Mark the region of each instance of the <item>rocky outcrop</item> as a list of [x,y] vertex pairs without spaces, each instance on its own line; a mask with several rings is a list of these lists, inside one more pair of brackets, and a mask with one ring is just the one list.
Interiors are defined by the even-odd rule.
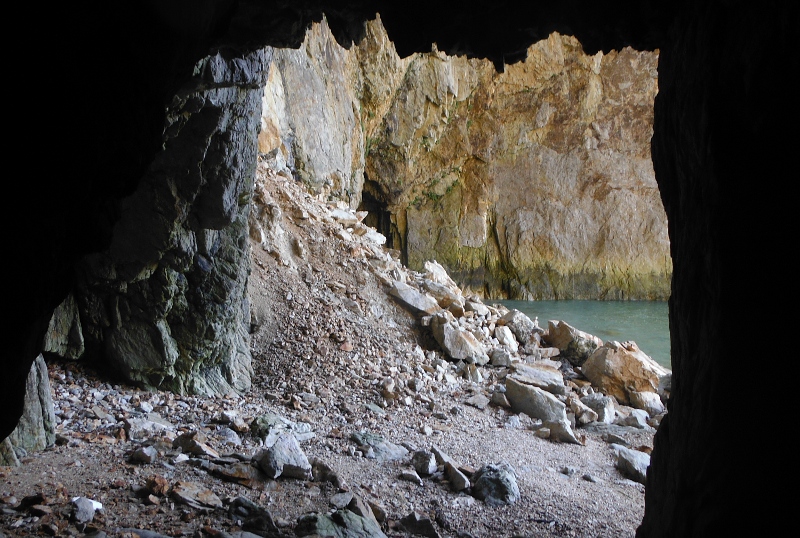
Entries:
[[26,394],[23,414],[16,428],[0,445],[0,465],[19,465],[21,459],[30,451],[39,451],[55,444],[55,417],[47,366],[41,354],[33,363],[26,382]]
[[82,263],[80,285],[76,293],[88,355],[139,385],[207,395],[247,391],[251,373],[248,327],[249,311],[246,289],[249,263],[247,239],[249,214],[257,152],[258,117],[250,112],[259,108],[267,73],[268,53],[261,51],[231,62],[221,52],[197,63],[195,78],[174,97],[168,111],[161,150],[135,192],[122,201],[120,217],[109,250],[87,257]]
[[528,58],[498,74],[490,61],[449,56],[436,50],[399,59],[379,19],[367,24],[366,37],[349,51],[336,44],[325,21],[311,28],[301,49],[276,51],[265,92],[260,149],[307,183],[311,189],[370,211],[369,223],[389,237],[411,269],[420,270],[425,260],[437,259],[464,288],[484,296],[520,298],[667,299],[671,267],[665,215],[654,178],[649,149],[655,93],[657,53],[624,50],[587,56],[575,38],[555,34],[528,48]]

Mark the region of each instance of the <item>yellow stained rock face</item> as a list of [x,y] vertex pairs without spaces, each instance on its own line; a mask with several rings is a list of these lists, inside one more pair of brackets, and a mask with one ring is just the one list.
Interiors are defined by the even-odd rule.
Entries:
[[399,59],[379,20],[370,22],[365,40],[348,50],[338,46],[324,23],[312,26],[300,50],[275,51],[274,69],[265,96],[264,136],[278,159],[284,159],[313,190],[358,208],[365,191],[385,209],[383,232],[390,244],[404,254],[410,268],[420,270],[425,260],[437,259],[462,286],[486,296],[534,299],[667,299],[672,271],[666,219],[650,159],[654,99],[657,92],[657,53],[626,49],[587,56],[576,38],[554,34],[528,48],[528,58],[498,74],[489,61],[448,56],[436,50]]

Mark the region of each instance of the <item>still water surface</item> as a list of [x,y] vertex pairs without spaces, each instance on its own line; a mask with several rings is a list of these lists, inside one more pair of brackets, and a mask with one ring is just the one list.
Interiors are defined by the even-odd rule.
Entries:
[[487,304],[500,303],[510,309],[514,308],[526,314],[532,319],[538,317],[539,325],[546,330],[549,319],[563,321],[578,329],[596,336],[605,341],[615,340],[621,342],[634,340],[640,349],[664,367],[671,369],[670,352],[670,340],[668,316],[668,303],[664,301],[599,301],[581,300],[533,301],[487,300]]

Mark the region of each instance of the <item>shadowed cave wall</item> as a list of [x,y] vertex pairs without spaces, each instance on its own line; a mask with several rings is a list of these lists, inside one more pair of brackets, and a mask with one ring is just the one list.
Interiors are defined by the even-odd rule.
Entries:
[[[51,114],[26,120],[33,125],[19,137],[28,151],[32,179],[23,177],[11,217],[15,227],[9,250],[15,254],[11,277],[13,315],[6,325],[6,340],[12,343],[3,360],[1,437],[6,437],[18,420],[27,373],[39,350],[49,316],[75,284],[78,260],[109,248],[114,227],[124,210],[120,201],[139,185],[161,148],[166,104],[190,80],[195,62],[215,51],[232,62],[265,45],[298,47],[309,24],[325,13],[334,35],[345,47],[362,34],[363,23],[378,11],[400,55],[429,50],[434,41],[442,52],[490,58],[498,68],[521,59],[527,46],[554,31],[578,37],[588,53],[630,46],[643,50],[660,49],[659,80],[652,151],[656,176],[669,221],[673,276],[670,310],[673,384],[668,416],[658,432],[648,477],[645,514],[638,536],[683,536],[738,535],[757,529],[762,532],[787,522],[789,513],[777,492],[792,473],[769,469],[787,450],[779,434],[753,435],[742,430],[769,432],[776,423],[775,410],[733,395],[756,389],[741,380],[753,363],[742,318],[779,311],[793,269],[775,254],[787,252],[784,215],[791,215],[788,182],[797,135],[789,133],[798,120],[789,77],[797,70],[798,7],[790,3],[705,1],[676,4],[651,2],[444,2],[395,5],[379,2],[276,2],[207,0],[200,2],[145,2],[112,11],[57,8],[47,13],[54,63],[26,68],[45,70],[57,89],[59,129],[51,129],[43,152],[41,129]],[[30,92],[31,108],[45,108],[42,94]],[[20,207],[35,200],[36,208]]]

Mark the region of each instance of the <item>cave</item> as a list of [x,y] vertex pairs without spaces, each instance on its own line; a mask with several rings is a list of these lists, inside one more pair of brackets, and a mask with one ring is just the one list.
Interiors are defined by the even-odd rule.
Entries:
[[[408,3],[400,7],[387,2],[206,1],[202,2],[146,2],[86,10],[79,6],[41,7],[37,13],[13,15],[10,20],[30,25],[22,40],[44,39],[49,61],[37,63],[33,47],[6,50],[15,57],[12,74],[26,84],[42,84],[43,92],[21,90],[26,109],[39,115],[16,117],[24,132],[13,137],[26,177],[13,180],[8,192],[10,247],[6,249],[12,300],[6,322],[2,385],[2,439],[12,431],[21,414],[26,375],[40,348],[50,315],[79,280],[80,260],[111,245],[115,223],[130,209],[120,202],[143,180],[161,146],[167,104],[185,88],[199,59],[214,54],[223,59],[240,59],[263,46],[298,47],[307,26],[325,15],[337,40],[346,47],[361,36],[364,22],[379,13],[400,56],[436,47],[444,52],[492,59],[497,69],[521,59],[527,46],[554,31],[578,37],[588,53],[630,46],[643,50],[659,49],[659,82],[652,149],[656,177],[667,214],[674,270],[669,308],[674,378],[668,416],[658,432],[647,478],[644,517],[637,537],[739,536],[791,528],[793,514],[787,510],[795,470],[788,471],[791,441],[783,432],[788,388],[768,378],[758,385],[750,380],[760,356],[784,369],[785,350],[755,350],[771,339],[748,335],[747,319],[761,320],[785,311],[793,264],[780,256],[792,248],[784,222],[792,216],[790,188],[796,143],[793,75],[797,72],[798,7],[797,3],[706,0],[694,2],[462,2]],[[193,148],[173,153],[177,169]],[[225,217],[202,226],[221,229]],[[210,192],[197,203],[214,205]],[[144,254],[132,247],[131,261]]]
[[369,212],[362,222],[378,231],[386,237],[386,244],[387,248],[395,248],[394,239],[395,232],[393,232],[394,227],[392,223],[391,214],[387,207],[386,203],[380,199],[380,187],[366,176],[362,193],[362,198],[358,210]]

